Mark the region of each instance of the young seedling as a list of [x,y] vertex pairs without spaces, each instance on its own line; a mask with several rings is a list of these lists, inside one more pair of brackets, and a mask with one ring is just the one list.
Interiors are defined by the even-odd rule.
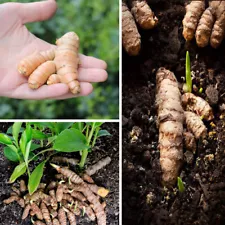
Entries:
[[179,176],[177,179],[177,183],[178,189],[180,193],[183,193],[185,190],[184,184],[181,178]]
[[190,58],[188,50],[186,53],[186,84],[187,92],[190,92],[191,94],[192,90],[192,84],[191,71]]

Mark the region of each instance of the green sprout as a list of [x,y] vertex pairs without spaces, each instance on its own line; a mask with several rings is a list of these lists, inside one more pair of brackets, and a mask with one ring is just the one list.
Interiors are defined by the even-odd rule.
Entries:
[[186,80],[187,92],[190,92],[191,94],[192,90],[192,82],[191,73],[190,58],[188,50],[186,53]]
[[179,176],[177,179],[177,184],[179,192],[181,192],[181,193],[185,191],[184,183],[183,182],[181,178]]
[[203,91],[203,88],[201,87],[199,90],[200,95]]

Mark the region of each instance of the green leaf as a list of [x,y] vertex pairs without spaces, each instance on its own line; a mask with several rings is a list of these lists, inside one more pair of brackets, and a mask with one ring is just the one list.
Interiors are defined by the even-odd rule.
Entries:
[[188,50],[186,53],[186,78],[187,92],[192,92],[192,84],[191,71],[190,58]]
[[[10,126],[7,131],[6,133],[8,134],[12,134],[12,127],[14,126]],[[23,126],[22,128],[21,126],[19,133],[22,133],[24,130]]]
[[28,187],[29,193],[30,195],[34,193],[37,190],[38,186],[40,183],[43,173],[44,168],[46,161],[41,162],[36,168],[35,168],[31,174],[30,178],[29,176]]
[[[14,151],[11,147],[7,146],[4,148],[4,153],[5,157],[11,161],[16,162],[18,162],[20,159],[18,153],[17,155],[17,151]],[[16,146],[11,145],[14,147]]]
[[38,130],[34,129],[32,129],[32,138],[35,139],[39,140],[43,140],[47,138],[48,138],[48,136],[42,132]]
[[8,182],[12,183],[19,177],[22,175],[26,172],[26,165],[24,161],[23,163],[22,163],[15,167],[15,168],[10,178],[10,181]]
[[11,141],[10,137],[3,133],[0,133],[0,143],[7,145],[11,145],[12,143],[12,139]]
[[73,152],[82,150],[89,149],[89,146],[87,145],[87,141],[85,136],[83,135],[81,131],[80,131],[76,129],[72,128],[70,129],[64,130],[64,131],[60,133],[54,143],[53,147],[56,151],[65,152]]
[[177,184],[179,192],[181,192],[181,193],[185,191],[185,188],[182,180],[179,176],[177,179]]
[[57,135],[50,137],[49,136],[47,146],[50,145],[54,140],[55,142],[55,140],[57,137]]
[[18,146],[18,138],[20,130],[22,123],[23,122],[14,122],[13,126],[12,127],[12,133],[17,146]]
[[97,137],[106,136],[110,136],[111,134],[106,130],[100,130],[98,133]]
[[27,143],[30,142],[31,138],[32,140],[32,129],[29,123],[28,123],[26,127],[26,131],[25,129],[27,139]]
[[31,140],[27,143],[26,147],[24,159],[26,163],[28,161],[29,153],[30,155],[30,150],[32,142]]
[[19,142],[21,151],[23,155],[25,154],[27,141],[26,132],[26,130],[24,130],[22,134]]
[[32,143],[30,148],[30,152],[35,150],[41,147],[39,144]]
[[56,130],[56,134],[58,134],[62,132],[63,130],[67,129],[72,126],[72,124],[75,122],[58,122],[55,124]]

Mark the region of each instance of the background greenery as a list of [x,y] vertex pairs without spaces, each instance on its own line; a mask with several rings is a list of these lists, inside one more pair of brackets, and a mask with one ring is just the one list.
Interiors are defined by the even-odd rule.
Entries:
[[[75,31],[79,35],[81,44],[80,49],[81,53],[100,58],[106,61],[108,65],[108,72],[109,76],[108,81],[104,83],[94,84],[94,91],[90,96],[60,101],[50,100],[33,101],[1,98],[0,105],[0,118],[15,118],[36,119],[41,118],[45,119],[62,118],[86,118],[99,119],[108,118],[117,119],[119,114],[119,27],[119,0],[96,0],[92,1],[88,0],[57,0],[58,10],[56,14],[51,20],[37,23],[30,24],[27,26],[30,31],[40,38],[54,44],[56,39],[69,31]],[[34,2],[34,0],[12,0],[4,1],[0,0],[0,3],[7,2]]]

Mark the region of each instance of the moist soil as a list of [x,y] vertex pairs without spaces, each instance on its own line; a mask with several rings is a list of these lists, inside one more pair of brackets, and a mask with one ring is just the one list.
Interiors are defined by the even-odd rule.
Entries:
[[[224,125],[225,123],[224,114],[225,92],[225,42],[216,50],[209,47],[201,49],[197,47],[195,41],[186,44],[182,34],[182,23],[185,13],[185,1],[158,1],[154,0],[150,5],[159,20],[158,26],[152,30],[146,31],[139,29],[142,39],[142,49],[139,57],[130,57],[123,51],[123,100],[123,115],[122,119],[123,125],[123,161],[122,186],[123,224],[176,225],[186,224],[205,225],[209,224],[220,225],[225,224],[225,139]],[[192,69],[194,77],[193,82],[193,93],[207,100],[213,108],[215,119],[210,123],[205,123],[208,130],[208,135],[206,139],[197,142],[197,153],[186,154],[180,176],[185,186],[185,192],[179,192],[176,186],[172,189],[165,189],[161,183],[161,171],[159,161],[158,138],[158,131],[156,120],[155,94],[156,92],[155,77],[157,69],[162,66],[174,72],[180,84],[184,82],[185,70],[185,56],[187,49],[190,53]],[[202,93],[198,91],[202,87]]]
[[[103,137],[98,139],[95,147],[91,153],[89,153],[87,165],[93,164],[97,162],[102,158],[110,156],[112,160],[110,164],[105,167],[92,176],[92,177],[97,185],[105,187],[110,190],[109,195],[105,198],[106,204],[107,224],[118,225],[119,223],[119,123],[106,123],[101,127],[107,130],[112,135]],[[11,189],[11,185],[7,183],[14,168],[15,164],[11,163],[4,157],[3,152],[3,146],[0,146],[0,225],[31,225],[32,223],[29,217],[26,220],[22,221],[21,218],[23,210],[17,203],[12,203],[8,205],[3,204],[3,200],[10,196]],[[47,164],[42,181],[47,183],[55,176],[55,171]],[[81,224],[85,225],[92,224],[96,224],[96,222],[92,222],[86,217],[77,217],[77,224]],[[0,123],[0,131],[5,133],[10,125],[9,123]],[[67,154],[68,157],[77,157],[77,154]],[[49,172],[47,175],[47,170]]]

